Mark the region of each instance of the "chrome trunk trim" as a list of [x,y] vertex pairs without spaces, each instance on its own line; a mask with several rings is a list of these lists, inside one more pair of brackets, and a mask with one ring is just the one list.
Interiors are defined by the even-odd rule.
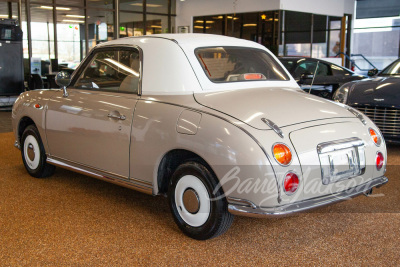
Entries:
[[373,187],[379,187],[387,183],[388,181],[387,177],[381,176],[361,185],[339,192],[315,198],[292,203],[281,206],[271,207],[264,207],[256,206],[256,209],[251,205],[245,203],[253,203],[250,201],[241,199],[239,204],[237,200],[233,201],[228,196],[228,208],[229,212],[235,215],[253,217],[281,217],[291,215],[297,212],[305,211],[311,209],[320,207],[349,199],[370,191]]
[[354,115],[365,125],[366,125],[366,122],[362,114],[360,113],[356,110],[350,107],[347,108],[349,112],[350,112]]
[[282,131],[275,123],[268,119],[264,118],[260,119],[266,124],[276,133],[282,138],[284,138],[284,135]]
[[353,147],[364,146],[364,141],[359,138],[355,137],[351,138],[349,138],[338,140],[322,143],[317,145],[317,150],[318,154],[319,154],[336,151],[339,150]]
[[119,175],[100,170],[87,166],[74,162],[50,156],[47,156],[47,163],[75,172],[95,178],[118,185],[138,191],[144,193],[152,195],[153,193],[153,187],[150,182],[144,181],[137,179],[124,177]]

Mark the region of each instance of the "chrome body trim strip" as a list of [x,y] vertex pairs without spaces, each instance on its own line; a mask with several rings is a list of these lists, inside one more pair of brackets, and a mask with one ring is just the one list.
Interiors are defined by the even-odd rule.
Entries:
[[282,138],[284,138],[284,135],[282,131],[279,127],[279,126],[275,124],[275,123],[270,120],[265,118],[261,118],[262,121],[266,124],[276,133]]
[[348,107],[347,110],[357,117],[365,126],[366,124],[366,122],[362,114],[360,113],[356,110],[350,107]]
[[229,212],[235,215],[253,217],[281,217],[291,215],[297,212],[300,212],[346,200],[360,195],[371,190],[372,188],[381,186],[387,183],[388,181],[387,177],[381,176],[361,185],[339,192],[315,198],[275,207],[261,207],[257,206],[254,208],[254,206],[243,204],[251,201],[245,200],[241,200],[240,204],[238,201],[230,201],[231,198],[228,198],[228,208]]
[[230,204],[234,204],[248,206],[254,209],[258,208],[257,207],[252,201],[242,199],[233,197],[227,197],[228,203]]
[[120,176],[116,174],[110,173],[87,166],[81,164],[66,160],[54,157],[47,155],[47,163],[69,170],[95,178],[108,182],[112,183],[141,192],[152,195],[153,193],[153,185],[149,182],[140,180],[132,178],[128,179],[127,177]]
[[319,154],[336,151],[339,150],[353,147],[364,146],[364,141],[359,138],[355,137],[351,137],[353,138],[349,138],[338,140],[327,142],[321,143],[317,145],[317,150],[318,154]]

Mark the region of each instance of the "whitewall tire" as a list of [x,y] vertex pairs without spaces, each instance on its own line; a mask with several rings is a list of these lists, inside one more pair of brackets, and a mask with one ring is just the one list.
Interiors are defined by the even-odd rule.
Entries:
[[180,165],[175,171],[170,181],[168,192],[169,205],[175,221],[178,226],[185,234],[194,239],[203,240],[213,238],[227,231],[232,223],[233,219],[233,215],[228,212],[226,199],[221,188],[214,193],[219,181],[205,165],[198,162],[191,161]]
[[51,165],[46,162],[46,156],[42,141],[39,133],[37,129],[34,125],[29,125],[24,131],[21,138],[21,150],[22,158],[24,165],[26,169],[30,175],[36,178],[42,178],[50,176],[54,173],[55,167]]

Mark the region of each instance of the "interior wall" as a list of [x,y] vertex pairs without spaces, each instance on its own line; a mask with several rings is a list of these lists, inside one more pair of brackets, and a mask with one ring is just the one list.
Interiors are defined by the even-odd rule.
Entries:
[[176,27],[181,26],[190,26],[190,32],[192,32],[193,16],[196,16],[226,14],[234,13],[234,2],[236,2],[235,13],[239,13],[274,10],[288,10],[335,16],[343,16],[343,14],[354,14],[355,0],[267,0],[214,0],[184,0],[186,1],[176,0]]
[[335,16],[343,16],[343,14],[354,14],[355,0],[280,0],[280,9],[285,10],[313,13],[316,14]]

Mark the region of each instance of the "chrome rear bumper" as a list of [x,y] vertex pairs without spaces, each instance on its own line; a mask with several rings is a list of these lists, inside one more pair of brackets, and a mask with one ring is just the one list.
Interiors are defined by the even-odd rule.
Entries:
[[383,176],[374,179],[366,183],[347,190],[324,196],[306,200],[288,204],[286,205],[275,207],[260,207],[249,201],[231,198],[228,197],[228,208],[229,212],[235,215],[253,217],[275,217],[286,216],[295,213],[331,204],[349,199],[370,191],[373,187],[379,187],[387,183],[388,181],[387,177]]

